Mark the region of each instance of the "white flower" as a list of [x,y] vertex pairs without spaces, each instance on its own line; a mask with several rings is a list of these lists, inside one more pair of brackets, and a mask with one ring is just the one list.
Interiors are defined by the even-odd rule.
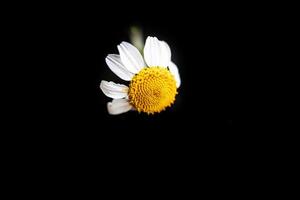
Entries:
[[117,76],[126,81],[130,81],[129,86],[106,81],[102,80],[100,84],[101,89],[105,95],[114,99],[107,104],[109,114],[116,115],[132,110],[136,110],[140,112],[153,113],[160,112],[173,103],[177,93],[177,89],[180,85],[181,82],[177,66],[171,61],[171,51],[167,43],[159,40],[155,37],[147,37],[144,49],[144,59],[136,47],[127,42],[123,42],[117,47],[120,55],[114,54],[109,54],[106,58],[106,62],[108,66]]

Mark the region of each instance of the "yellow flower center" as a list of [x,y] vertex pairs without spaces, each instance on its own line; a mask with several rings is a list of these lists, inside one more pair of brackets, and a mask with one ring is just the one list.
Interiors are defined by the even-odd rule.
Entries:
[[170,105],[175,101],[175,97],[177,93],[176,81],[173,76],[167,68],[157,67],[149,67],[143,69],[137,74],[133,78],[130,83],[129,88],[129,100],[132,105],[140,112],[145,112],[149,114],[152,114],[156,112],[160,112]]

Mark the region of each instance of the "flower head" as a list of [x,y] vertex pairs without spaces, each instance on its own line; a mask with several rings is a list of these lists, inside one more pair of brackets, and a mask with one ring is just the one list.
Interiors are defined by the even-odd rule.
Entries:
[[174,103],[177,93],[177,89],[180,85],[180,78],[177,66],[171,61],[171,51],[167,43],[159,40],[155,37],[147,37],[143,52],[144,56],[144,59],[138,49],[129,43],[123,42],[117,47],[120,55],[110,54],[106,57],[106,62],[108,66],[117,76],[126,81],[130,81],[129,86],[121,84],[117,84],[113,82],[101,81],[100,86],[101,89],[105,95],[113,99],[113,101],[107,104],[108,112],[113,115],[120,114],[132,110],[136,110],[139,112],[144,112],[149,114],[158,113],[170,106]]

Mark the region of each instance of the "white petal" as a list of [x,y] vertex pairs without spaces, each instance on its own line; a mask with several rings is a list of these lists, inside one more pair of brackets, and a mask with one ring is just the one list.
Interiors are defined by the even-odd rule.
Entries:
[[163,41],[159,41],[156,37],[148,37],[146,40],[145,46],[144,49],[144,57],[146,62],[148,66],[152,67],[153,66],[168,67],[169,64],[171,59],[171,52],[169,47],[166,42]]
[[179,74],[178,67],[172,62],[170,62],[169,67],[170,72],[172,73],[176,81],[176,85],[178,89],[179,88],[181,83],[180,75]]
[[123,113],[127,112],[132,109],[132,107],[129,103],[127,99],[115,99],[111,102],[107,103],[107,107],[109,114],[114,115],[122,114]]
[[136,47],[135,47],[129,43],[126,42],[122,42],[119,46],[118,44],[118,48],[120,55],[121,60],[123,64],[129,71],[133,73],[137,73],[146,66],[145,65],[145,64],[142,56]]
[[162,54],[163,65],[162,66],[168,67],[171,61],[171,51],[169,45],[164,41],[162,41],[160,42],[162,47],[161,46],[162,50],[161,52]]
[[106,96],[116,99],[118,99],[126,97],[128,94],[128,87],[126,85],[118,84],[115,83],[110,81],[110,82],[102,80],[100,84],[100,87],[102,91]]
[[119,55],[113,54],[111,54],[107,56],[106,59],[105,59],[108,66],[111,70],[112,71],[119,77],[124,80],[129,81],[131,80],[134,75],[134,74],[129,71],[122,63]]

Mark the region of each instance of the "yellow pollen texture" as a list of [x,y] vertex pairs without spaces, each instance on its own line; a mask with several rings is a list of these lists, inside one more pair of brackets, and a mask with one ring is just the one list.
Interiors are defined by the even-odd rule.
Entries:
[[175,97],[177,93],[176,82],[173,76],[167,68],[157,67],[149,67],[143,69],[137,74],[133,78],[130,83],[129,90],[129,99],[131,104],[140,112],[145,112],[149,114],[154,114],[152,113],[160,112],[170,105],[175,101]]

